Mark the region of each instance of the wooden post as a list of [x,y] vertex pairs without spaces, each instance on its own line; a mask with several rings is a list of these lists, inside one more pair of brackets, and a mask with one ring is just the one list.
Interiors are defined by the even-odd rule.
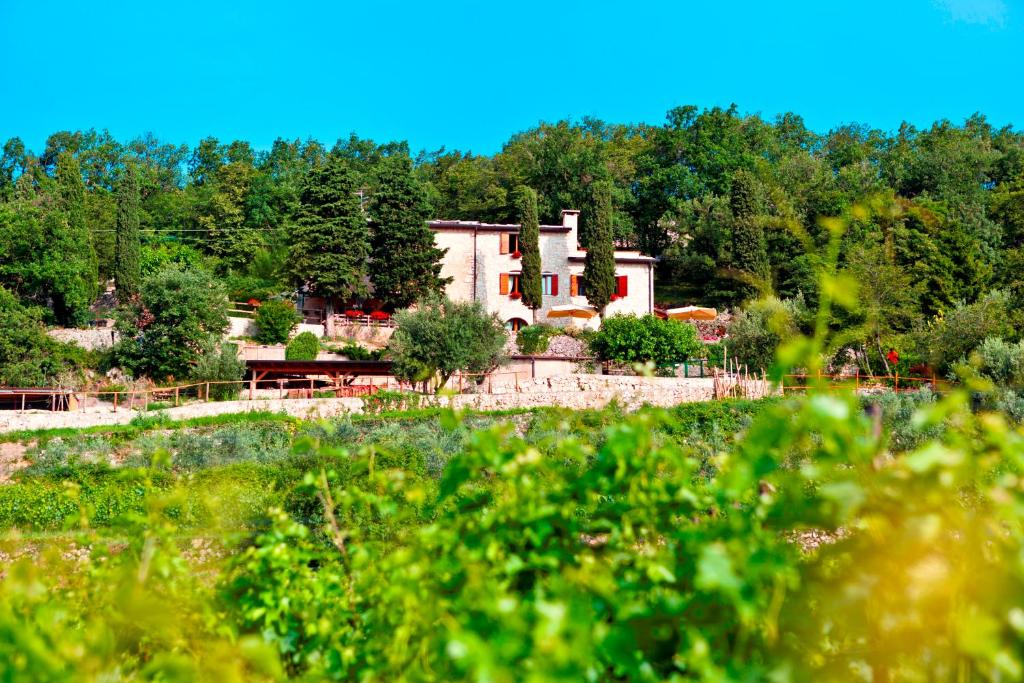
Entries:
[[210,383],[206,381],[205,386],[205,399],[208,403],[210,399]]
[[896,371],[894,376],[895,380],[894,387],[894,392],[897,394],[899,390],[898,385],[898,371]]
[[21,399],[22,397],[21,406],[21,411],[24,412],[26,408],[26,394],[22,393]]
[[114,394],[113,409],[115,413],[117,412],[118,402],[118,392],[115,391]]
[[254,398],[254,393],[256,386],[255,374],[250,381],[249,395],[249,399],[251,402]]
[[855,393],[859,394],[859,366],[857,367],[855,378]]
[[176,408],[179,404],[179,393],[180,387],[176,386],[175,389],[175,406]]
[[284,384],[284,380],[279,378],[278,382],[279,386],[279,398],[283,399],[284,397],[284,390],[283,388]]

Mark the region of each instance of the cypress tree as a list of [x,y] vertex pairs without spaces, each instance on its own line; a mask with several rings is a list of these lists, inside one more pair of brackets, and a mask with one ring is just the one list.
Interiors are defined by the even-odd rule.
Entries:
[[78,162],[70,152],[64,151],[58,155],[55,177],[56,183],[55,191],[56,207],[61,214],[48,221],[48,244],[50,251],[47,261],[53,273],[51,279],[51,294],[56,319],[63,325],[83,325],[88,322],[89,312],[88,308],[96,294],[99,275],[97,258],[86,220],[85,189]]
[[140,199],[137,169],[133,163],[128,163],[118,183],[116,194],[117,205],[114,274],[118,297],[122,301],[127,301],[139,293],[141,280],[140,263],[139,207]]
[[326,163],[310,170],[303,183],[297,219],[290,228],[290,240],[287,270],[298,286],[307,286],[309,293],[322,296],[348,298],[366,295],[367,262],[370,250],[367,221],[360,205],[355,177],[343,160],[331,155]]
[[539,246],[539,225],[537,199],[537,192],[526,186],[520,186],[516,189],[515,206],[521,227],[519,235],[519,248],[522,254],[521,287],[523,303],[529,308],[535,310],[542,306],[542,285],[541,260]]
[[394,308],[404,308],[431,293],[441,292],[447,281],[440,278],[441,260],[445,252],[435,247],[434,236],[427,224],[429,208],[424,190],[412,173],[411,159],[405,155],[396,155],[380,160],[376,175],[376,188],[369,203],[371,256],[369,268],[375,296]]
[[[740,170],[734,174],[730,194],[730,204],[734,218],[732,241],[733,251],[732,266],[742,278],[761,284],[767,283],[770,278],[770,270],[765,233],[759,220],[760,208],[757,193],[757,181],[748,171]],[[753,288],[747,288],[746,295],[753,294]]]
[[611,202],[612,188],[610,181],[602,181],[593,182],[592,191],[593,224],[588,232],[590,239],[585,261],[584,276],[586,295],[590,304],[602,314],[615,291],[615,268]]

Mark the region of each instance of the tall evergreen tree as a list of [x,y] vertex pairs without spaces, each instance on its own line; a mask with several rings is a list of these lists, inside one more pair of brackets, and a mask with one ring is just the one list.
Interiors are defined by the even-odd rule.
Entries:
[[368,225],[357,195],[357,187],[353,174],[342,160],[332,155],[325,164],[314,168],[308,173],[302,188],[297,219],[290,227],[290,239],[287,269],[297,286],[307,286],[309,293],[329,297],[350,297],[366,295],[367,262],[370,250]]
[[730,194],[730,205],[733,213],[732,266],[739,278],[748,282],[749,286],[744,288],[743,295],[748,296],[754,293],[756,287],[766,288],[770,283],[770,268],[765,234],[759,218],[761,212],[757,193],[758,189],[756,180],[747,170],[739,170],[733,176]]
[[541,260],[539,246],[539,225],[537,192],[526,186],[520,186],[516,189],[515,200],[517,217],[521,225],[519,237],[519,246],[522,256],[521,286],[523,303],[534,311],[542,306],[542,287]]
[[70,152],[64,151],[58,155],[56,170],[55,204],[60,215],[54,215],[47,222],[49,252],[47,261],[53,273],[51,280],[54,313],[59,323],[67,325],[84,325],[89,319],[88,308],[96,293],[98,278],[98,263],[92,239],[86,223],[85,188],[78,163]]
[[589,231],[590,239],[584,269],[585,293],[590,304],[602,314],[614,293],[616,284],[612,219],[612,187],[610,181],[597,181],[592,185],[593,223]]
[[440,278],[441,262],[444,252],[434,246],[434,235],[427,225],[429,206],[421,184],[413,177],[411,159],[406,155],[395,155],[381,160],[376,171],[376,188],[369,203],[371,255],[369,269],[375,297],[396,308],[404,308],[429,294],[441,292],[446,280]]
[[117,191],[116,238],[114,260],[114,275],[118,298],[123,301],[127,301],[139,293],[141,280],[140,261],[139,207],[140,197],[137,168],[134,163],[127,163],[118,182]]

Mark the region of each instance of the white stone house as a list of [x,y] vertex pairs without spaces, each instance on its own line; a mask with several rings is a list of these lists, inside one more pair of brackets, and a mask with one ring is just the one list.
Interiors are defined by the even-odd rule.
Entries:
[[[553,306],[571,305],[589,307],[585,294],[586,285],[583,275],[586,252],[578,246],[578,210],[562,211],[562,225],[540,225],[539,249],[541,257],[543,300],[542,307],[536,311],[527,308],[518,296],[521,261],[518,248],[520,224],[491,224],[474,221],[434,220],[429,223],[439,248],[447,250],[443,259],[441,275],[451,279],[446,292],[452,300],[479,300],[488,312],[497,313],[511,330],[534,322],[561,325],[570,322],[596,328],[600,323],[599,316],[588,320],[547,317]],[[653,276],[655,259],[635,251],[615,250],[617,295],[604,311],[607,316],[622,313],[646,314],[654,311]]]

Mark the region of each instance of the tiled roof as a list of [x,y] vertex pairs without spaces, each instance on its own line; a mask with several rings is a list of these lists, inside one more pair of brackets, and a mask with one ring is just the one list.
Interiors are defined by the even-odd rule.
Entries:
[[[447,220],[432,220],[427,223],[433,229],[475,229],[483,231],[504,232],[515,232],[520,230],[521,224],[503,224],[485,223],[477,221]],[[558,225],[540,225],[540,230],[548,232],[569,232],[570,228],[566,226]]]

